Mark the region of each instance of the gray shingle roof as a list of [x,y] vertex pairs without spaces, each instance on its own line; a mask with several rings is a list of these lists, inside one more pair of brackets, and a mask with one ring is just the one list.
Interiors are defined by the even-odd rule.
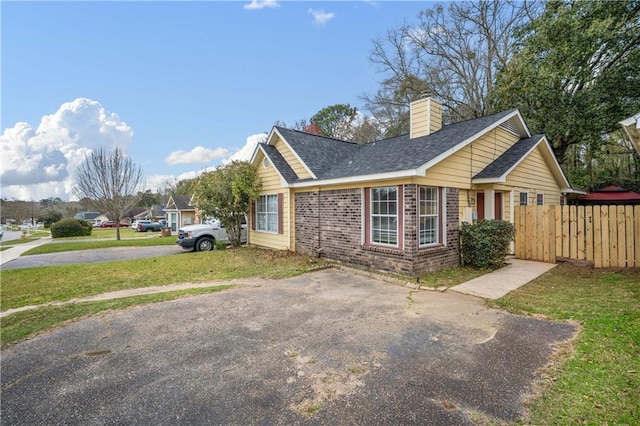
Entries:
[[190,200],[191,197],[184,195],[179,195],[175,194],[171,196],[178,210],[192,210],[196,208],[194,207],[189,204]]
[[298,176],[293,170],[277,149],[273,146],[264,144],[261,145],[267,156],[274,166],[281,174],[284,179],[289,183],[293,182],[298,180]]
[[476,175],[473,179],[477,179],[498,178],[502,176],[522,159],[544,136],[542,135],[534,135],[532,137],[520,140],[512,146],[484,169]]
[[321,179],[324,178],[325,173],[357,152],[362,146],[355,143],[330,138],[280,127],[275,127],[278,131],[311,170],[315,176]]
[[310,169],[318,179],[331,179],[416,169],[511,114],[516,110],[512,109],[493,115],[451,124],[430,135],[412,139],[405,135],[360,145],[355,143],[338,140],[280,127],[276,129]]

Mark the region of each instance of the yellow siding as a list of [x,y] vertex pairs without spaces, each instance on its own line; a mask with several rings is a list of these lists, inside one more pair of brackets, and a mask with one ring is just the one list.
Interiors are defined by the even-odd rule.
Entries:
[[429,134],[436,132],[442,128],[442,105],[438,102],[432,99],[431,99],[429,103],[430,114],[429,129]]
[[556,205],[560,203],[561,190],[542,155],[539,146],[520,164],[511,172],[507,178],[507,185],[516,189],[515,194],[514,203],[518,205],[520,192],[528,192],[528,201],[529,205],[536,205],[536,194],[540,193],[544,194],[544,205]]
[[414,138],[428,135],[428,103],[426,99],[423,99],[418,101],[413,102],[410,107],[411,115],[410,120],[411,132],[410,137]]
[[427,170],[426,176],[433,185],[455,187],[462,189],[471,189],[471,179],[482,170],[495,160],[518,140],[518,136],[499,128],[491,131],[474,142],[445,159]]
[[280,153],[290,166],[299,178],[310,178],[312,177],[302,164],[296,157],[294,154],[278,136],[274,146]]
[[442,105],[433,98],[425,98],[412,102],[410,106],[410,137],[415,138],[428,135],[441,129],[442,125]]
[[283,193],[283,234],[276,234],[252,230],[250,225],[249,236],[250,244],[281,250],[291,250],[289,230],[290,219],[289,189],[281,187],[281,179],[272,164],[266,169],[262,166],[263,154],[259,153],[254,164],[258,164],[258,174],[262,180],[262,186],[261,195],[274,194]]

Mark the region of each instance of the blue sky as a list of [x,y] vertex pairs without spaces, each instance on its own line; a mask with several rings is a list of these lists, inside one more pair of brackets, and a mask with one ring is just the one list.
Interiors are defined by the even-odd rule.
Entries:
[[182,178],[229,160],[248,144],[253,144],[278,121],[293,125],[298,119],[307,119],[326,106],[343,103],[362,108],[360,95],[376,91],[380,77],[368,58],[373,39],[406,22],[414,22],[419,11],[429,6],[428,2],[354,1],[315,2],[254,0],[250,1],[150,2],[1,2],[1,92],[0,181],[2,198],[33,200],[51,197],[70,199],[73,172],[85,155],[97,147],[125,149],[142,168],[151,189],[165,182]]

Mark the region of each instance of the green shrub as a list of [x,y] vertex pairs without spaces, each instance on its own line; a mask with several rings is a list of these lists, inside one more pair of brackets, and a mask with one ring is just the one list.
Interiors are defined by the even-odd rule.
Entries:
[[509,245],[514,237],[514,229],[512,224],[506,221],[500,220],[480,220],[473,224],[463,223],[460,232],[462,264],[484,269],[495,269],[504,265],[506,255],[509,253]]
[[92,234],[93,226],[85,220],[75,219],[63,219],[51,225],[51,232],[52,238],[72,237],[79,236],[87,236]]

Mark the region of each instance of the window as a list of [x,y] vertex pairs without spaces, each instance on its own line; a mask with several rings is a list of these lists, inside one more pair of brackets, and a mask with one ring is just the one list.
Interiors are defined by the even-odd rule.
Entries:
[[256,230],[277,233],[278,231],[278,197],[276,193],[272,195],[265,195],[259,196],[256,205]]
[[519,197],[519,203],[521,206],[525,206],[528,205],[528,192],[520,192]]
[[371,243],[398,246],[398,191],[397,187],[382,187],[371,189]]
[[439,222],[438,218],[439,214],[439,193],[438,188],[432,187],[419,187],[419,243],[422,247],[424,245],[435,244],[439,242]]
[[539,205],[544,205],[544,194],[537,194],[536,197],[536,204]]

